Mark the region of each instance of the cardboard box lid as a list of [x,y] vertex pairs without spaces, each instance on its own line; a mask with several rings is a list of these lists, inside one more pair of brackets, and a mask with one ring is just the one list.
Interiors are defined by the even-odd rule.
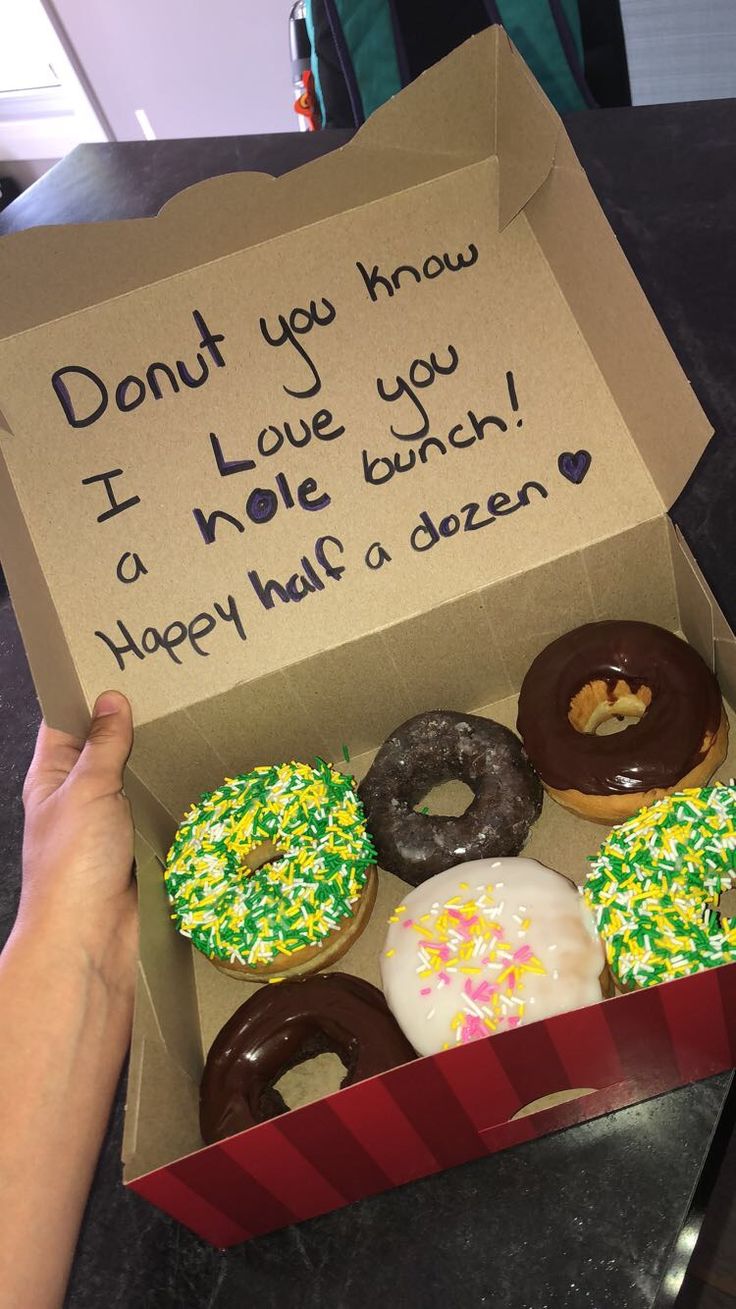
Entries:
[[44,710],[51,721],[75,726],[103,686],[120,685],[142,724],[363,636],[658,516],[681,489],[711,431],[605,221],[557,117],[503,32],[495,28],[466,44],[376,113],[347,147],[281,179],[236,175],[201,184],[172,201],[157,219],[30,231],[0,242],[0,412],[0,547]]

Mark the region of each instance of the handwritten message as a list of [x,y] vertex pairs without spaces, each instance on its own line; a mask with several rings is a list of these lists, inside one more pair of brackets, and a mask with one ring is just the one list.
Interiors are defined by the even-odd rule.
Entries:
[[[386,435],[400,444],[386,453],[359,452],[364,485],[380,489],[393,477],[523,426],[516,379],[511,368],[502,371],[503,387],[498,413],[479,413],[470,408],[441,435],[433,429],[432,395],[463,366],[459,348],[448,341],[403,364],[400,372],[372,379],[376,394],[386,406]],[[283,469],[270,474],[270,462],[287,452],[306,449],[314,442],[331,443],[345,436],[346,429],[326,406],[266,424],[242,450],[232,443],[224,450],[221,434],[208,432],[214,470],[221,479],[258,472],[263,484],[245,485],[239,515],[220,507],[193,505],[191,513],[203,546],[213,546],[224,531],[245,534],[249,525],[264,526],[295,510],[316,514],[333,503],[333,496],[311,475],[297,478]],[[208,384],[212,370],[229,367],[226,333],[212,330],[199,308],[192,310],[194,364],[178,357],[173,363],[151,360],[142,375],[128,374],[118,381],[101,377],[83,363],[67,364],[53,372],[50,382],[66,421],[74,430],[102,421],[111,399],[121,413],[130,413],[147,402],[169,401]],[[208,658],[208,639],[219,624],[228,624],[240,642],[249,639],[237,599],[230,593],[201,612],[135,633],[119,618],[114,632],[96,629],[94,635],[105,645],[122,673],[134,662],[161,653],[177,666],[187,654]],[[283,393],[295,400],[312,401],[323,391],[324,381],[318,364],[320,339],[338,319],[337,303],[324,297],[257,319],[264,345],[280,352],[284,372]],[[424,555],[457,534],[478,532],[550,495],[540,480],[528,480],[512,492],[496,489],[436,516],[422,507],[400,545]],[[267,612],[278,605],[296,604],[341,580],[346,571],[344,542],[330,533],[316,538],[289,576],[269,577],[256,568],[247,569],[247,580],[258,605]],[[477,243],[451,257],[430,255],[413,264],[399,265],[387,276],[375,264],[369,273],[360,261],[355,266],[372,302],[396,296],[408,278],[414,283],[471,270],[480,259]],[[82,485],[98,487],[108,503],[95,519],[100,524],[141,504],[139,494],[121,491],[122,468],[94,472],[82,478]],[[125,587],[149,575],[149,568],[132,548],[119,558],[113,574]],[[581,450],[575,455],[559,455],[559,472],[578,486],[590,467],[591,454]],[[378,540],[368,544],[362,563],[373,572],[392,562],[394,555]]]
[[[192,672],[207,667],[202,686],[208,695],[544,561],[549,552],[575,549],[599,528],[635,521],[647,509],[648,481],[636,486],[624,507],[605,498],[605,469],[628,450],[626,430],[538,248],[523,223],[497,233],[483,188],[446,178],[425,190],[393,197],[380,212],[367,209],[212,264],[33,332],[0,348],[0,403],[15,420],[6,455],[81,674],[96,687],[116,680],[156,713],[192,697]],[[34,384],[21,384],[21,363]]]

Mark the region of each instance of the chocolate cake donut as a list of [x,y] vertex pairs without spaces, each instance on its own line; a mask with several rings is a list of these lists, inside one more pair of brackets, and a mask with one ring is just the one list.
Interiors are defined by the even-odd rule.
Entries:
[[[521,743],[510,730],[489,719],[447,710],[433,710],[414,716],[395,730],[381,747],[358,791],[381,866],[415,885],[459,863],[472,860],[518,854],[541,810],[543,794],[540,783],[527,761]],[[417,813],[414,806],[435,786],[453,779],[463,781],[475,795],[465,814],[455,817]]]
[[267,985],[252,994],[221,1029],[208,1054],[200,1086],[200,1131],[207,1145],[289,1111],[281,1095],[273,1087],[288,1070],[318,1054],[332,1052],[338,1055],[347,1069],[342,1088],[417,1058],[393,1017],[381,991],[363,979],[337,972]]

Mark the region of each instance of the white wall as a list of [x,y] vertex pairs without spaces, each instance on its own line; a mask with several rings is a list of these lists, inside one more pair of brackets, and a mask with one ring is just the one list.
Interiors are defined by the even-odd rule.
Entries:
[[294,0],[52,0],[53,6],[117,139],[140,139],[144,135],[134,111],[143,108],[157,138],[238,134],[296,130],[297,123],[291,104],[288,16]]
[[22,188],[40,177],[49,166],[81,142],[105,140],[105,132],[39,0],[0,0],[0,176],[11,176]]

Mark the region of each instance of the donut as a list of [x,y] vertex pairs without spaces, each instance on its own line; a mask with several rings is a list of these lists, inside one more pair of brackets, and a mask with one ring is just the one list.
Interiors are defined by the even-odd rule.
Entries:
[[472,861],[444,871],[409,893],[392,916],[380,961],[382,983],[388,1004],[408,1040],[420,1055],[427,1055],[596,1002],[612,991],[604,953],[592,916],[576,886],[565,877],[527,857]]
[[334,1052],[347,1068],[341,1087],[349,1086],[416,1057],[391,1014],[381,991],[365,980],[337,972],[260,987],[237,1010],[216,1037],[207,1058],[200,1086],[200,1131],[205,1142],[209,1144],[288,1111],[275,1085],[290,1068],[320,1053]]
[[318,759],[314,768],[300,762],[262,767],[227,781],[192,808],[179,827],[167,859],[165,881],[177,929],[223,971],[252,980],[303,973],[326,967],[341,957],[364,928],[375,901],[377,882],[375,855],[352,779]]
[[[489,857],[515,855],[521,850],[542,808],[542,787],[527,761],[519,740],[508,728],[485,718],[443,709],[417,714],[397,728],[381,746],[359,790],[380,865],[414,885],[461,862]],[[435,786],[452,779],[463,781],[475,795],[465,813],[458,817],[418,813],[413,807]]]
[[[632,621],[602,621],[581,626],[551,643],[534,660],[524,679],[519,696],[517,726],[529,758],[551,798],[580,817],[610,824],[630,818],[635,812],[672,791],[704,786],[727,756],[728,725],[716,679],[696,651],[683,640],[656,625]],[[628,730],[598,736],[599,726],[613,718],[638,720]]]
[[592,866],[584,887],[584,897],[594,915],[614,978],[623,990],[642,988],[736,960],[736,921],[718,913],[719,896],[736,884],[736,789],[733,784],[687,790],[666,796],[613,830],[590,862]]

